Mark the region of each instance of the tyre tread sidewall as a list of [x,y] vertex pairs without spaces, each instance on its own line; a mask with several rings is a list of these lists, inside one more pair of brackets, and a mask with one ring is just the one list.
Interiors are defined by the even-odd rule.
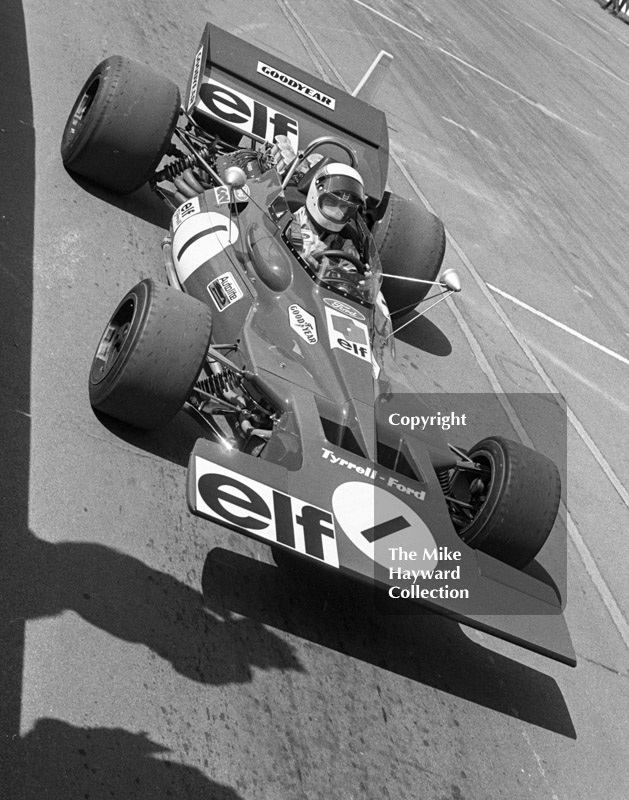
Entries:
[[522,568],[532,561],[542,548],[551,532],[556,517],[561,495],[561,483],[558,470],[554,463],[541,454],[517,442],[498,436],[482,440],[468,452],[470,458],[484,454],[489,454],[495,468],[500,470],[498,482],[492,481],[487,501],[488,505],[482,509],[479,515],[463,533],[463,537],[467,544],[518,568]]
[[142,294],[145,299],[138,311],[140,315],[136,325],[134,320],[129,338],[124,344],[120,362],[100,384],[89,381],[90,400],[95,409],[138,428],[155,429],[164,426],[183,407],[201,370],[210,340],[211,316],[209,308],[200,301],[168,286],[156,283],[149,279],[140,283],[126,295],[125,299],[132,293]]

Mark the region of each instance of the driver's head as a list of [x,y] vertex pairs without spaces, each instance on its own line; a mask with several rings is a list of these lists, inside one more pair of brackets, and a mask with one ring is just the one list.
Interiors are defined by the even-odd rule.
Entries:
[[348,221],[352,219],[365,202],[365,196],[363,180],[357,170],[343,163],[330,163],[320,168],[315,174],[308,191],[306,202],[307,211],[316,223],[323,228],[331,232],[339,232]]

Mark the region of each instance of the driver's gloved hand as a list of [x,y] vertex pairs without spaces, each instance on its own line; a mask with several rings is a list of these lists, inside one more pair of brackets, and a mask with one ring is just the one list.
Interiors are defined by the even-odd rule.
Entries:
[[[285,135],[278,135],[275,140],[270,152],[271,159],[280,175],[284,175],[288,170],[290,166],[297,156],[287,136]],[[303,176],[306,172],[320,161],[324,157],[319,153],[314,153],[306,158],[298,167],[296,173],[297,177]]]
[[373,274],[369,269],[361,277],[357,284],[357,288],[364,293],[368,291],[370,287],[371,277],[372,279]]
[[279,174],[284,174],[288,169],[296,157],[296,154],[286,135],[280,135],[275,138],[275,141],[271,149],[271,157]]

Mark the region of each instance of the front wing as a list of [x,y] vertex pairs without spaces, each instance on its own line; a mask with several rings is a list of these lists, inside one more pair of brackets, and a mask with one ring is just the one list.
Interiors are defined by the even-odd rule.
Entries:
[[[336,570],[400,597],[400,587],[411,587],[412,581],[399,579],[405,568],[453,568],[452,553],[462,552],[463,580],[452,581],[420,580],[423,596],[410,596],[410,602],[574,667],[577,662],[557,593],[550,585],[464,545],[455,533],[439,493],[337,448],[325,441],[310,444],[301,469],[292,471],[200,438],[192,451],[188,473],[188,502],[192,512],[238,532],[271,545],[284,548],[320,564],[321,568]],[[396,564],[396,569],[391,570],[391,552],[424,552],[424,561]],[[466,586],[469,597],[460,598],[436,589],[445,586]],[[495,608],[501,613],[486,613]]]

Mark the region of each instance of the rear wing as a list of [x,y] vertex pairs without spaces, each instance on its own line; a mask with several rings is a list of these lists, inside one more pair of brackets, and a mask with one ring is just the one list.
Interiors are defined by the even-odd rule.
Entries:
[[[201,127],[237,146],[243,135],[272,143],[277,135],[286,135],[296,151],[320,136],[336,136],[352,146],[357,153],[359,170],[364,180],[367,195],[377,201],[382,198],[386,185],[389,153],[387,124],[385,114],[362,100],[209,23],[205,28],[193,65],[185,96],[186,109]],[[343,158],[338,148],[330,147],[325,154]]]

